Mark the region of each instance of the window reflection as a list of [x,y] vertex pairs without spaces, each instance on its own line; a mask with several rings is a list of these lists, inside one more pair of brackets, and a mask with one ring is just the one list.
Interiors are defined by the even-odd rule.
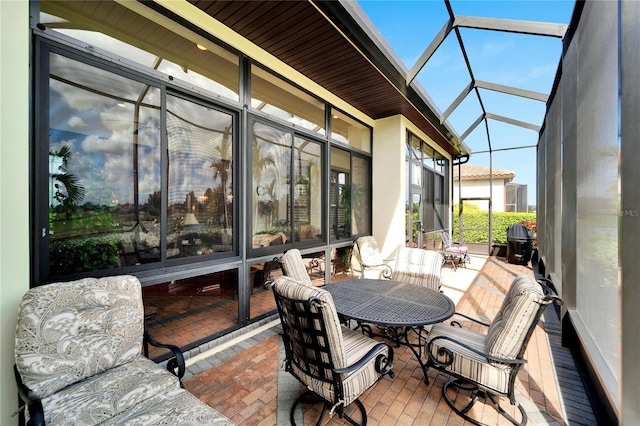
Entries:
[[350,192],[352,209],[352,235],[361,235],[370,233],[371,225],[371,213],[370,209],[371,203],[371,181],[370,164],[367,159],[353,155],[353,168],[351,188]]
[[[145,314],[145,327],[155,339],[173,343],[184,349],[194,346],[194,342],[203,341],[239,324],[238,309],[238,275],[237,270],[229,270],[210,274],[170,281],[155,285],[143,287],[143,298]],[[156,358],[168,350],[150,346],[150,358]]]
[[233,120],[231,115],[196,103],[168,95],[167,100],[167,126],[169,165],[167,241],[167,258],[199,256],[232,250],[233,221]]
[[369,153],[371,152],[371,133],[370,128],[338,110],[332,108],[331,121],[331,137],[335,140],[349,145],[353,147]]
[[296,137],[294,145],[294,201],[293,206],[294,218],[293,222],[295,231],[294,241],[316,240],[322,238],[321,220],[322,216],[321,197],[322,192],[321,171],[322,150],[320,144]]
[[196,41],[201,42],[201,37],[187,33],[179,35],[171,31],[176,25],[163,26],[144,17],[115,2],[107,1],[95,1],[91,2],[75,1],[66,2],[45,0],[40,3],[42,11],[39,22],[55,31],[77,39],[93,47],[102,49],[143,65],[157,70],[189,84],[193,89],[206,91],[235,101],[239,100],[239,57],[210,42],[206,46],[207,50],[201,50],[196,47]]
[[290,189],[289,183],[292,154],[292,133],[282,131],[270,126],[256,122],[253,126],[252,157],[252,224],[253,232],[252,247],[257,248],[285,244],[291,241],[291,228],[288,222],[291,215],[287,201],[289,197]]
[[160,134],[159,89],[56,54],[50,54],[49,106],[49,235],[50,275],[57,276],[88,271],[95,271],[160,260],[160,236],[159,232],[160,210]]
[[257,66],[252,66],[251,89],[252,96],[251,107],[255,109],[321,135],[325,135],[324,120],[324,103],[312,96]]
[[331,238],[333,240],[344,238],[349,238],[351,235],[351,196],[350,198],[351,169],[350,154],[346,151],[333,147],[331,151],[330,193],[330,216]]

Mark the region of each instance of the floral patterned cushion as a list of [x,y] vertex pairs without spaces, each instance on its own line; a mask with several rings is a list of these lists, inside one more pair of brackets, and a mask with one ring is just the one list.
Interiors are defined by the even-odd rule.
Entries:
[[15,351],[16,367],[24,384],[41,399],[46,424],[71,425],[123,424],[132,425],[177,425],[232,424],[228,419],[181,388],[179,378],[141,354],[144,327],[143,308],[140,282],[134,276],[115,276],[97,279],[90,278],[69,282],[49,284],[29,290],[23,298],[19,309]]
[[15,354],[16,366],[22,377],[23,383],[38,395],[43,398],[67,386],[131,361],[140,356],[143,334],[143,308],[140,283],[137,278],[130,276],[117,276],[97,279],[89,278],[71,282],[53,283],[30,289],[24,296],[19,308],[15,341]]
[[180,384],[177,377],[147,358],[141,356],[133,361],[109,370],[66,387],[42,400],[46,424],[60,424],[71,419],[77,424],[86,425],[95,425],[107,420],[127,410],[141,402],[153,397],[157,394],[180,388]]
[[133,426],[145,426],[160,425],[169,426],[212,425],[216,426],[233,425],[231,420],[207,405],[188,392],[183,389],[178,388],[158,394],[144,403],[136,405],[119,415],[112,418],[100,425],[107,426],[118,426],[122,425]]

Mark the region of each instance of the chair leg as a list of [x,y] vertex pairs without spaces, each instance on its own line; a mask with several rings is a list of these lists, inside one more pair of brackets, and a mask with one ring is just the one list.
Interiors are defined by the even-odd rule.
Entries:
[[[442,391],[444,399],[453,411],[467,421],[479,426],[489,426],[471,417],[467,414],[480,397],[486,401],[486,397],[490,400],[497,412],[513,424],[517,426],[525,426],[527,422],[527,415],[520,403],[515,403],[520,412],[523,420],[519,422],[503,409],[493,394],[481,390],[475,385],[456,378],[450,378],[445,384]],[[458,408],[450,398],[447,393],[449,386],[455,386],[458,390],[458,395],[460,395],[460,391],[466,391],[471,392],[470,401],[467,405],[462,408]]]
[[[312,391],[307,391],[301,395],[295,400],[290,412],[290,421],[292,426],[296,426],[295,415],[296,408],[298,404],[315,404],[322,403],[323,405],[318,421],[316,422],[316,426],[322,425],[325,414],[330,407],[328,403]],[[358,399],[357,399],[351,403],[355,405],[360,412],[361,422],[359,422],[344,412],[344,407],[340,406],[336,411],[340,418],[344,418],[351,424],[355,426],[367,426],[367,415],[366,410],[362,402]]]

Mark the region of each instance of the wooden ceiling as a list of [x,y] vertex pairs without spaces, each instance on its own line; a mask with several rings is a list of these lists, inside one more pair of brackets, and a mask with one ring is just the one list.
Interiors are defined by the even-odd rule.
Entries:
[[402,114],[452,155],[459,155],[462,148],[455,137],[439,120],[422,96],[405,83],[404,74],[379,47],[338,1],[294,1],[256,0],[208,1],[190,0],[191,3],[222,23],[371,117],[377,119]]

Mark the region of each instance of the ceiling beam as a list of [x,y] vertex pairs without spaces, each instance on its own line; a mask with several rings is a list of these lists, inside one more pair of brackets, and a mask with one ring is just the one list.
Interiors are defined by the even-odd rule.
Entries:
[[526,90],[504,85],[482,81],[477,80],[475,83],[475,87],[481,88],[494,91],[539,101],[546,103],[548,99],[548,95],[544,93]]
[[455,16],[454,27],[469,28],[487,30],[499,31],[523,34],[563,38],[569,25],[552,23],[529,21],[514,20],[467,16]]
[[427,62],[446,38],[453,28],[453,21],[449,20],[435,37],[416,62],[412,68],[408,71],[406,79],[407,85],[411,83]]
[[507,123],[513,125],[521,127],[538,132],[540,131],[541,127],[530,123],[526,122],[495,114],[487,113],[486,118],[495,120]]

